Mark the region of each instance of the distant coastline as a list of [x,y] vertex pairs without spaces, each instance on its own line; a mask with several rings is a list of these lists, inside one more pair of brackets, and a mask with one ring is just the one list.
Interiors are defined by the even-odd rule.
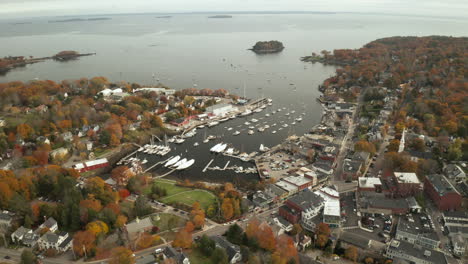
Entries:
[[208,18],[213,18],[217,19],[216,18],[220,19],[227,18],[232,18],[232,16],[230,15],[215,15],[213,16],[208,16]]
[[99,18],[89,18],[85,19],[79,18],[66,19],[62,20],[50,20],[47,22],[52,23],[59,23],[76,22],[80,22],[93,21],[110,20],[113,18],[101,17],[97,17]]

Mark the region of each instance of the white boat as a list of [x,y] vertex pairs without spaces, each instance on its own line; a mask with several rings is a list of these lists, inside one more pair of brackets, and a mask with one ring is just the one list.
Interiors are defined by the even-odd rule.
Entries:
[[140,152],[144,150],[144,147],[141,147],[137,150]]
[[186,139],[181,138],[177,138],[175,141],[176,144],[181,144],[186,141],[184,140]]
[[293,110],[292,109],[291,114],[293,114],[297,111]]
[[239,135],[240,133],[240,131],[236,131],[232,134],[235,136]]
[[262,143],[259,148],[259,149],[261,152],[265,152],[269,150],[269,148],[264,146]]
[[248,109],[245,110],[245,111],[240,114],[240,116],[246,116],[252,114],[252,111]]
[[267,129],[271,127],[269,125],[265,125],[264,128]]
[[216,138],[216,136],[210,135],[206,138],[209,140],[217,139]]
[[259,112],[263,111],[263,108],[258,108],[254,110],[255,113],[259,113]]
[[278,123],[275,123],[271,126],[276,126],[277,124]]
[[256,127],[252,126],[247,127],[252,130],[255,129],[255,128]]
[[199,146],[199,144],[200,143],[196,142],[194,144],[195,148],[197,146]]
[[183,159],[178,161],[172,165],[172,168],[176,168],[185,163],[186,161],[187,163],[187,159],[185,158]]
[[166,148],[166,149],[161,150],[158,154],[162,156],[163,156],[167,155],[170,151],[170,148]]
[[229,117],[224,117],[226,118],[223,118],[217,121],[221,122],[224,122],[229,120]]
[[207,138],[203,140],[203,143],[208,143],[209,142],[209,138],[208,140]]
[[291,125],[295,125],[296,123],[297,122],[292,122]]
[[299,117],[295,119],[297,122],[301,122],[303,120],[302,117]]
[[176,140],[174,139],[176,138],[172,137],[167,140],[167,141],[171,143],[172,143]]
[[265,116],[268,117],[271,115],[267,113]]
[[228,148],[225,153],[231,155],[234,153],[234,148]]
[[289,116],[291,114],[289,112],[285,114],[285,116]]
[[180,156],[178,155],[170,159],[167,162],[164,166],[166,167],[170,166],[174,164],[180,160]]
[[284,128],[281,127],[277,130],[280,131]]
[[277,112],[281,112],[283,110],[281,108],[277,110]]
[[272,134],[276,134],[277,132],[275,129],[273,132],[272,130]]
[[288,124],[284,124],[283,126],[284,128],[288,127]]
[[197,127],[200,129],[205,128],[205,125],[201,125]]
[[208,127],[212,127],[217,125],[220,123],[216,121],[214,121],[209,123],[208,122]]
[[217,144],[210,149],[211,152],[216,152],[218,148],[223,144],[221,143],[219,143]]
[[234,128],[230,127],[226,130],[229,131],[230,131]]
[[259,127],[258,130],[260,132],[264,132],[265,130],[265,128],[263,127]]
[[253,123],[259,122],[258,121],[258,120],[254,118],[254,119],[249,120]]
[[190,160],[180,165],[175,169],[177,170],[181,170],[186,169],[194,164],[195,160],[193,159]]
[[250,135],[254,134],[254,131],[253,130],[249,130],[248,133]]
[[246,125],[247,125],[247,126],[251,124],[251,123],[247,121],[243,124]]
[[222,152],[227,148],[227,144],[222,144],[216,151],[217,153],[221,153]]

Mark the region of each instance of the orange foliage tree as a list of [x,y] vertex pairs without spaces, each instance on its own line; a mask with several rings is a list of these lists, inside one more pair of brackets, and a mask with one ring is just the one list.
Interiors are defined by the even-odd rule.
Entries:
[[82,256],[84,256],[84,249],[89,255],[89,252],[92,252],[95,248],[95,235],[91,231],[85,230],[87,231],[80,231],[76,233],[75,234],[73,238],[73,249],[75,253],[76,254],[81,257]]
[[172,246],[178,248],[191,248],[192,244],[192,235],[184,229],[181,229],[176,235],[172,243]]

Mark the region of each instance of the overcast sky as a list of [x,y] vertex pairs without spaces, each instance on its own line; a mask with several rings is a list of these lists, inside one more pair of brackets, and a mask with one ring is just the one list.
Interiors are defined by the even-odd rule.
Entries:
[[449,16],[468,17],[468,0],[463,0],[0,0],[0,17],[13,17],[17,18],[33,16],[45,16],[68,15],[124,13],[173,12],[195,12],[212,11],[216,12],[227,11],[309,11],[354,12],[371,12],[401,14],[408,14],[438,16]]

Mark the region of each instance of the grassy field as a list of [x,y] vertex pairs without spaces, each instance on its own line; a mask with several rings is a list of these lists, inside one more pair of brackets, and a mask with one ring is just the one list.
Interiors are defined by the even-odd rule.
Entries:
[[194,202],[198,201],[205,210],[212,204],[216,202],[216,198],[215,195],[205,190],[193,189],[177,186],[176,187],[175,182],[167,180],[160,179],[155,181],[155,184],[167,190],[167,196],[160,199],[161,202],[170,204],[177,202],[185,204],[189,206],[192,206]]
[[189,259],[191,264],[212,264],[212,260],[202,254],[201,252],[195,249],[191,251],[189,255]]
[[184,192],[169,196],[166,197],[161,199],[162,202],[172,204],[170,203],[179,202],[185,204],[189,206],[193,205],[193,203],[198,201],[200,204],[202,208],[206,209],[211,205],[216,202],[216,198],[213,194],[203,190],[193,190],[185,192]]

